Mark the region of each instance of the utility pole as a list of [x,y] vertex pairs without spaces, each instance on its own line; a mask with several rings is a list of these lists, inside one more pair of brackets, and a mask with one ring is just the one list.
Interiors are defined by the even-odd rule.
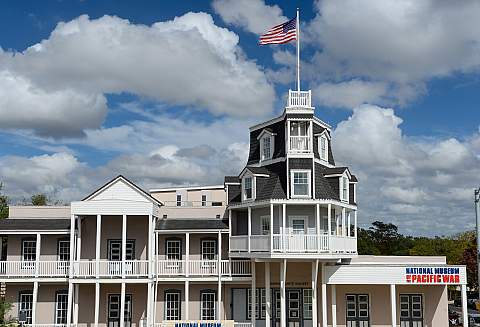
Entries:
[[479,188],[474,190],[474,199],[476,218],[476,236],[477,246],[477,279],[477,289],[479,296],[479,300],[480,298],[480,220],[480,186]]

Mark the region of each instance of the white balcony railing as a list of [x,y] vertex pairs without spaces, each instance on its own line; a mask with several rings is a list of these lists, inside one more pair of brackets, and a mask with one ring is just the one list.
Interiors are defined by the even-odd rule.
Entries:
[[219,201],[163,201],[164,206],[169,207],[190,208],[205,208],[218,207],[225,206],[225,202]]
[[[341,236],[330,236],[327,234],[273,234],[273,246],[270,245],[270,235],[250,235],[250,252],[271,252],[306,253],[313,253],[317,252],[326,253],[356,253],[357,242],[355,237]],[[230,252],[248,252],[249,236],[241,235],[243,236],[231,236],[230,241]]]
[[[218,260],[159,260],[157,262],[157,269],[156,274],[161,277],[184,276],[218,276]],[[246,276],[250,275],[250,260],[221,260],[220,266],[221,268],[221,275],[226,276]]]
[[69,273],[69,262],[67,261],[0,261],[0,277],[7,277],[11,278],[18,277],[67,277]]
[[289,139],[289,150],[290,152],[303,153],[307,153],[311,151],[310,146],[310,137],[308,136],[290,136]]
[[307,91],[297,91],[289,90],[288,100],[287,105],[287,107],[311,108],[311,90]]
[[148,276],[148,260],[127,260],[123,265],[121,261],[116,261],[100,260],[98,263],[98,275],[97,272],[97,263],[95,260],[89,261],[80,261],[74,262],[74,277],[90,277],[94,276],[105,277],[120,277],[124,275],[127,277],[144,277]]

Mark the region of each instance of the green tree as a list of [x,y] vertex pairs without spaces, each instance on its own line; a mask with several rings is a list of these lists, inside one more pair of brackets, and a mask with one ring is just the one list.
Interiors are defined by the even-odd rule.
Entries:
[[35,194],[31,196],[31,204],[37,206],[46,206],[48,201],[47,196],[44,194]]
[[12,307],[12,303],[9,302],[4,299],[1,299],[0,302],[0,324],[3,326],[9,325],[10,321],[7,321],[6,316],[6,315],[10,310]]
[[0,219],[3,219],[8,217],[9,213],[8,201],[8,197],[1,192],[3,188],[3,183],[0,183]]

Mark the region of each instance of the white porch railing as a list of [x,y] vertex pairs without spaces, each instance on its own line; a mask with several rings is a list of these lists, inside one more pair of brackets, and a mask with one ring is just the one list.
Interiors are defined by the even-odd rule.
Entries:
[[235,252],[239,252],[248,251],[248,236],[241,235],[239,236],[231,236],[230,239],[230,251]]
[[[162,277],[169,276],[218,276],[218,260],[189,260],[188,262],[185,260],[157,260],[157,275]],[[250,267],[250,260],[221,260],[220,266],[221,268],[221,275],[226,276],[247,276],[251,274]]]
[[[100,260],[98,263],[98,276],[106,278],[111,277],[120,277],[124,275],[127,277],[144,277],[148,276],[148,260],[127,260],[122,266],[122,261],[116,261]],[[80,261],[74,262],[74,277],[91,277],[97,275],[97,263],[95,260],[89,261]]]
[[357,239],[353,237],[352,237],[331,236],[330,243],[331,241],[331,248],[333,252],[346,252],[353,253],[357,251]]
[[297,91],[289,90],[288,100],[287,105],[289,107],[306,107],[310,108],[311,106],[311,90],[307,91]]
[[295,152],[302,153],[309,152],[311,151],[310,146],[310,137],[308,136],[290,136],[289,139],[289,151],[291,152]]
[[0,261],[0,277],[67,277],[69,273],[69,262],[67,261]]
[[282,235],[278,234],[277,235],[273,235],[274,241],[273,251],[300,252],[317,252],[319,251],[324,252],[329,251],[329,239],[328,235],[323,234],[319,235],[315,234],[286,234]]

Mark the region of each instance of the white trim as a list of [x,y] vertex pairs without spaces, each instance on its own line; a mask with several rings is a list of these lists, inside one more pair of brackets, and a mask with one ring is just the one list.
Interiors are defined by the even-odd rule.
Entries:
[[[286,159],[286,157],[279,157],[277,158],[264,160],[262,161],[260,160],[259,162],[255,163],[249,164],[250,167],[261,167],[276,163],[285,161]],[[258,174],[255,176],[268,177],[270,176],[268,175],[262,174]],[[230,184],[235,184],[233,183],[226,183],[227,185]]]
[[265,129],[257,136],[257,140],[261,140],[259,139],[262,138],[264,134],[268,133],[270,136],[274,136],[278,134],[274,133],[273,132],[266,129]]
[[300,215],[289,215],[288,218],[288,233],[285,232],[287,231],[282,232],[285,234],[294,234],[293,231],[293,220],[303,220],[304,224],[304,234],[307,234],[308,226],[308,216]]
[[327,161],[324,161],[320,159],[315,157],[314,160],[315,163],[320,164],[323,166],[330,168],[334,168],[336,166],[331,164]]
[[[179,187],[159,188],[151,189],[148,191],[152,193],[159,192],[167,192],[185,190],[201,190],[220,189],[224,189],[224,185],[220,185],[216,185],[198,186],[191,186]],[[229,184],[231,183],[227,183],[225,184]]]
[[[262,162],[267,161],[272,159],[273,157],[275,146],[275,139],[274,134],[270,133],[267,133],[270,135],[265,135],[260,138],[259,137],[260,147],[260,161]],[[263,157],[265,148],[264,147],[264,141],[267,137],[270,139],[269,144],[269,157]]]
[[[255,200],[255,176],[251,175],[246,175],[242,177],[241,192],[241,194],[242,202],[253,201]],[[245,182],[247,178],[251,179],[251,197],[246,197],[245,184]]]
[[[341,201],[344,202],[349,202],[349,181],[348,174],[347,176],[344,172],[339,178],[339,196]],[[343,197],[344,183],[343,183],[345,180],[346,188],[345,186],[346,193],[345,197]]]
[[[311,186],[312,182],[311,177],[311,170],[305,169],[294,169],[290,170],[290,180],[291,188],[290,197],[293,198],[311,198]],[[296,173],[307,173],[308,189],[308,194],[306,195],[295,195],[294,192],[294,174]]]

